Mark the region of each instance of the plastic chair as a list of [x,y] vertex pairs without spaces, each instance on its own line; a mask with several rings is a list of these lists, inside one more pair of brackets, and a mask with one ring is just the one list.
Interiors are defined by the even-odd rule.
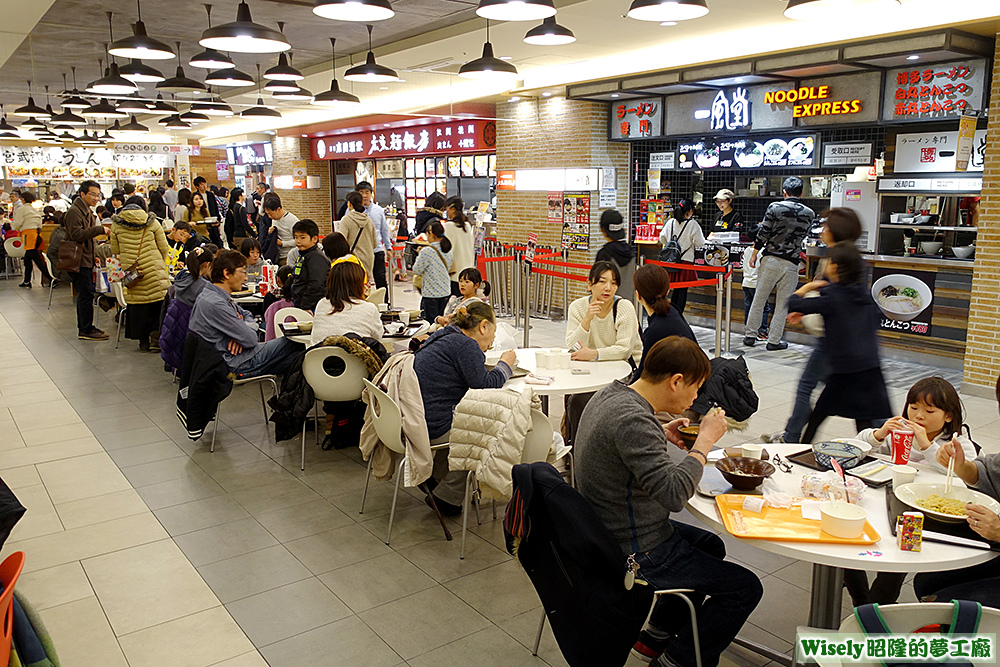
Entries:
[[[380,441],[391,450],[400,456],[395,477],[393,497],[390,511],[388,528],[385,543],[389,545],[400,484],[406,459],[406,450],[402,438],[402,417],[401,410],[392,398],[376,385],[365,378],[364,385],[373,403],[373,424]],[[369,457],[366,476],[366,481],[359,514],[363,514],[373,464]],[[434,508],[448,541],[453,539],[434,503]],[[432,450],[447,448],[448,443],[430,446]]]
[[8,667],[12,640],[13,612],[12,608],[14,588],[25,563],[25,552],[17,551],[8,556],[0,566],[0,582],[3,586],[3,591],[0,595],[0,611],[3,615],[3,624],[0,630],[0,667]]
[[116,299],[119,309],[115,349],[119,349],[121,329],[126,317],[128,304],[125,300],[123,284],[120,282],[111,282],[110,285],[112,294]]
[[5,279],[12,270],[16,272],[21,270],[21,264],[20,260],[24,257],[26,251],[23,241],[20,237],[12,237],[4,240],[4,247],[6,255]]
[[286,307],[278,310],[274,315],[274,328],[276,337],[283,337],[284,333],[279,324],[285,323],[290,318],[294,321],[313,321],[313,315],[302,309],[291,307]]
[[[314,407],[316,444],[319,445],[319,402],[324,401],[341,402],[359,400],[365,387],[364,382],[369,376],[368,368],[359,358],[336,346],[327,346],[312,349],[306,352],[302,366],[303,375],[314,393]],[[301,469],[305,470],[305,443],[306,421],[304,421],[301,442],[302,454]],[[342,363],[328,364],[327,360],[336,357]]]
[[384,286],[375,290],[368,296],[367,301],[376,305],[385,303],[387,289]]
[[[274,375],[265,375],[249,378],[232,380],[234,388],[243,386],[255,383],[259,383],[260,396],[264,416],[265,426],[268,422],[268,414],[263,387],[264,383],[271,383],[275,397],[278,393],[278,376]],[[220,420],[222,403],[220,403],[217,408],[214,423],[212,439],[210,447],[210,453],[214,453],[218,424]]]

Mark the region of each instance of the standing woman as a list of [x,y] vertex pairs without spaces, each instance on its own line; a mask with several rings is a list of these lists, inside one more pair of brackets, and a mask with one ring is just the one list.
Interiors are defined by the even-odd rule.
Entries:
[[[675,238],[681,249],[680,262],[694,264],[694,248],[704,246],[705,238],[699,222],[694,217],[694,203],[687,199],[682,199],[674,209],[672,216],[664,225],[659,238],[661,245],[665,246]],[[682,315],[685,308],[688,294],[688,288],[674,288],[671,299],[671,303]],[[686,282],[697,280],[697,272],[692,269],[683,269],[678,272],[674,278],[675,282]]]
[[449,273],[453,264],[452,243],[445,235],[441,221],[433,221],[426,230],[429,245],[421,250],[414,265],[413,270],[415,276],[421,276],[422,281],[420,306],[425,320],[432,323],[439,317],[444,315],[451,292],[451,278]]
[[250,219],[250,216],[245,206],[246,197],[242,188],[234,188],[230,195],[229,208],[226,216],[225,231],[231,248],[241,250],[244,241],[250,239],[257,239],[257,231]]
[[191,194],[191,200],[182,220],[189,223],[194,230],[203,236],[209,236],[208,227],[204,220],[209,217],[209,210],[203,194],[196,191]]
[[163,197],[159,192],[154,190],[150,193],[148,206],[149,212],[156,215],[160,220],[165,221],[170,220],[170,216],[168,213],[168,209]]
[[463,297],[459,286],[459,277],[464,270],[475,267],[476,263],[474,233],[471,225],[464,213],[464,201],[456,196],[447,199],[445,212],[447,219],[443,226],[445,236],[451,241],[454,259],[451,274],[451,296]]
[[348,194],[346,200],[348,205],[345,214],[339,222],[339,232],[344,236],[348,243],[350,252],[357,256],[361,261],[368,275],[373,276],[375,248],[378,242],[375,224],[365,212],[362,195],[356,191]]
[[166,266],[169,249],[162,225],[153,222],[144,209],[142,199],[134,196],[114,221],[110,233],[111,252],[119,256],[122,266],[126,271],[136,263],[143,276],[130,287],[125,286],[125,301],[129,305],[124,314],[126,338],[139,341],[139,351],[159,351],[158,339],[160,311],[170,283]]
[[31,288],[32,264],[37,265],[43,276],[42,285],[45,286],[52,278],[44,261],[41,256],[40,250],[44,244],[41,236],[42,218],[41,213],[32,205],[37,197],[31,192],[26,190],[19,193],[22,204],[15,213],[11,226],[13,230],[19,232],[25,249],[24,262],[24,279],[20,287]]
[[188,214],[191,204],[191,190],[187,188],[181,188],[177,193],[177,203],[174,207],[173,212],[173,219],[177,221],[181,220],[188,221]]

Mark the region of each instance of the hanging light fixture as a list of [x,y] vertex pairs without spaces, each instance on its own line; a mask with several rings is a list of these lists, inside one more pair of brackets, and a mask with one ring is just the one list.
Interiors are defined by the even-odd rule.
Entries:
[[377,64],[372,49],[372,34],[373,26],[369,23],[367,26],[368,33],[369,49],[365,63],[348,69],[345,73],[345,80],[364,82],[398,82],[400,79],[395,71],[387,67]]
[[[789,0],[784,13],[785,17],[793,20],[808,21],[822,21],[843,16],[845,12],[887,12],[901,7],[900,0]],[[871,19],[871,15],[867,14],[866,18]]]
[[332,59],[333,79],[329,90],[316,96],[311,103],[318,106],[335,106],[345,103],[350,103],[359,104],[360,100],[358,97],[345,91],[341,91],[336,76],[335,38],[330,38],[332,55]]
[[210,85],[233,87],[239,87],[252,86],[256,83],[251,76],[234,68],[230,68],[209,73],[205,79],[205,84]]
[[208,122],[210,120],[208,116],[194,111],[189,111],[181,114],[176,118],[188,124],[198,124]]
[[249,6],[245,0],[241,0],[237,13],[236,21],[208,29],[203,33],[199,43],[206,48],[241,53],[271,53],[289,50],[291,46],[287,39],[279,32],[267,27],[253,22]]
[[[111,53],[107,43],[105,49],[108,54],[109,66],[109,71],[101,78],[92,83],[86,90],[92,93],[104,95],[126,95],[137,91],[138,87],[135,83],[121,76],[117,63],[111,59]],[[113,11],[106,12],[109,25],[109,36],[112,44],[114,44],[113,31]]]
[[181,120],[179,116],[172,116],[164,122],[165,127],[169,129],[189,129],[191,125],[185,121]]
[[[260,91],[258,87],[258,96],[256,106],[244,110],[240,115],[247,118],[280,118],[281,115],[279,111],[264,106]],[[261,78],[260,69],[260,64],[256,64],[258,80]]]
[[157,84],[155,89],[159,91],[178,93],[176,92],[194,92],[201,93],[206,91],[207,87],[202,83],[187,77],[180,63],[180,42],[177,42],[177,51],[178,65],[175,76]]
[[556,14],[556,9],[552,0],[480,0],[476,14],[482,18],[499,21],[532,21],[541,20]]
[[[91,103],[81,97],[82,93],[77,87],[76,81],[75,66],[71,67],[75,87],[71,90],[65,90],[63,94],[69,96],[60,103],[63,108],[76,109],[82,109],[90,107]],[[65,81],[65,73],[64,75],[64,83]]]
[[395,14],[388,0],[317,0],[313,10],[315,14],[324,18],[343,21],[366,22],[380,21],[392,18]]
[[286,101],[312,101],[313,97],[312,93],[306,89],[297,86],[295,91],[287,92],[279,92],[271,94],[273,98]]
[[31,81],[28,81],[29,96],[27,100],[27,104],[21,107],[16,108],[11,115],[35,118],[41,118],[46,119],[50,118],[50,114],[44,109],[36,105],[31,94]]
[[123,134],[122,127],[119,120],[116,119],[113,124],[106,128],[104,134],[100,137],[106,140],[110,140],[118,137]]
[[31,117],[21,123],[21,131],[34,132],[42,130],[45,127],[43,123],[33,117]]
[[528,31],[524,38],[524,42],[532,45],[553,46],[570,44],[576,41],[575,36],[571,30],[557,23],[555,17],[549,17],[544,19],[542,24]]
[[88,118],[99,119],[108,119],[127,118],[128,114],[119,110],[113,105],[109,103],[107,99],[101,98],[99,102],[82,111],[81,115]]
[[151,108],[150,111],[153,115],[175,115],[180,113],[178,109],[163,100],[162,94],[158,94],[156,101]]
[[157,83],[165,80],[164,75],[158,70],[152,67],[146,65],[133,58],[130,63],[119,70],[122,77],[134,83]]
[[65,126],[84,126],[87,124],[87,120],[81,116],[75,114],[69,109],[64,109],[63,112],[52,117],[52,122]]
[[[192,58],[189,62],[189,66],[206,69],[223,69],[235,67],[235,63],[227,56],[213,49],[207,49]],[[212,4],[204,4],[208,17],[208,28],[212,29],[211,18]]]
[[130,113],[144,113],[148,111],[148,105],[144,102],[135,97],[127,97],[117,102],[117,107],[119,111]]
[[17,127],[9,123],[3,109],[3,105],[0,105],[0,136],[5,137],[20,137],[17,133]]
[[145,26],[141,19],[141,4],[137,1],[138,20],[133,26],[133,35],[113,43],[110,45],[109,54],[118,57],[145,60],[171,60],[175,55],[168,45],[147,35]]
[[518,74],[516,68],[511,63],[495,58],[493,47],[489,39],[489,20],[487,20],[487,40],[484,46],[482,57],[466,63],[459,69],[458,77],[472,79],[487,79],[516,78]]
[[135,117],[133,114],[129,123],[121,126],[120,130],[122,134],[141,134],[149,132],[149,128],[137,122]]
[[[304,79],[304,75],[298,70],[292,67],[289,63],[288,56],[284,53],[280,53],[277,64],[265,71],[263,76],[265,79],[279,81],[299,81]],[[278,22],[279,30],[283,33],[283,22]]]
[[654,21],[658,22],[687,20],[701,17],[709,13],[706,0],[633,0],[627,14],[629,18],[646,21]]
[[211,116],[219,116],[230,117],[234,115],[232,108],[217,96],[206,102],[197,102],[192,105],[191,111]]

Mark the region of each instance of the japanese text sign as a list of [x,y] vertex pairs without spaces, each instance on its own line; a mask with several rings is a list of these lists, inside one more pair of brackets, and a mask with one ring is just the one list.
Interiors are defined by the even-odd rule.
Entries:
[[664,106],[662,98],[649,98],[617,102],[610,104],[609,119],[610,138],[619,140],[642,139],[662,136],[663,132]]
[[467,119],[460,121],[429,125],[415,125],[410,128],[388,128],[384,130],[352,133],[332,136],[311,140],[312,160],[325,160],[398,157],[416,155],[452,154],[491,151],[496,147],[496,125],[494,121]]
[[[955,131],[906,134],[897,135],[893,172],[898,173],[931,172],[957,172],[957,155],[959,147],[959,133]],[[985,158],[987,129],[976,130],[973,136],[973,143],[966,170],[970,172],[983,171]]]
[[915,120],[920,119],[957,117],[965,110],[983,110],[986,90],[986,61],[982,59],[889,70],[886,74],[882,116],[884,120]]

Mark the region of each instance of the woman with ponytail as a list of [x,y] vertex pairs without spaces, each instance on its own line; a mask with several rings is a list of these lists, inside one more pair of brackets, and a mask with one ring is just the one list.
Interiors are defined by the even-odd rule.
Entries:
[[648,324],[642,334],[642,356],[633,378],[638,379],[642,372],[647,353],[659,341],[671,336],[679,336],[697,342],[692,330],[677,308],[672,307],[668,293],[670,289],[670,275],[662,266],[648,264],[637,269],[634,275],[634,287],[640,304],[645,310],[648,316]]

